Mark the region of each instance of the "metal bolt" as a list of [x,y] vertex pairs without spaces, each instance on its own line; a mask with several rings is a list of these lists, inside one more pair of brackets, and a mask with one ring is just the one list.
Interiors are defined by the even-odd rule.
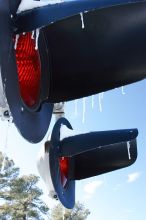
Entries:
[[6,117],[9,117],[9,111],[7,109],[4,113],[5,118]]

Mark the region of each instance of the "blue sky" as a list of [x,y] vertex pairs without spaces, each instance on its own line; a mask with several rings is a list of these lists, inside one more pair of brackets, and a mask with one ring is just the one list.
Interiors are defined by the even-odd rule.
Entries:
[[[146,101],[145,97],[146,91],[146,80],[124,87],[124,96],[122,93],[122,88],[115,89],[104,93],[101,100],[102,112],[100,112],[99,101],[99,95],[94,95],[94,106],[92,106],[93,102],[92,97],[78,100],[75,105],[75,101],[69,102],[66,105],[66,117],[71,123],[74,129],[78,132],[85,132],[102,130],[106,130],[130,128],[138,128],[139,132],[138,141],[138,158],[135,164],[130,167],[116,171],[100,176],[77,182],[76,187],[76,200],[84,202],[86,207],[90,208],[91,214],[87,220],[145,220],[146,218],[145,203],[146,205],[146,146]],[[41,143],[37,144],[31,144],[22,138],[13,124],[10,124],[8,132],[7,146],[5,147],[5,143],[7,127],[7,122],[0,122],[0,132],[1,136],[0,141],[0,149],[4,150],[15,162],[17,166],[19,166],[21,170],[21,174],[28,174],[33,173],[37,175],[36,162],[37,155],[40,148],[47,138],[47,135]],[[47,197],[44,183],[40,181],[40,186],[46,195],[43,197],[50,207],[51,204]],[[86,104],[84,109],[82,103]],[[84,113],[84,124],[83,121],[83,111]],[[52,121],[51,128],[53,123]]]

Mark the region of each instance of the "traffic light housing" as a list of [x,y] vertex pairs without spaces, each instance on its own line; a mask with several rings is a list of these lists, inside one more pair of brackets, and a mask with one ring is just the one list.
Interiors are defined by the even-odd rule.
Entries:
[[[29,141],[36,143],[42,140],[48,129],[53,111],[53,104],[57,102],[72,100],[78,98],[91,95],[141,80],[146,77],[146,12],[146,1],[138,1],[118,0],[112,1],[78,0],[68,1],[16,13],[20,2],[19,0],[0,0],[0,59],[2,92],[4,95],[4,102],[9,114],[12,114],[13,120],[23,137]],[[138,133],[136,129],[113,131],[96,132],[67,137],[60,141],[60,129],[62,124],[66,126],[71,130],[71,124],[65,119],[59,119],[55,125],[53,130],[51,140],[45,144],[46,152],[49,152],[50,171],[54,188],[61,202],[68,208],[73,208],[75,199],[75,181],[81,179],[87,178],[131,165],[137,158],[136,139]]]
[[[73,208],[75,201],[75,181],[95,176],[109,172],[126,167],[132,165],[136,161],[137,155],[137,145],[136,140],[138,133],[137,129],[131,129],[107,131],[93,132],[82,134],[74,134],[72,127],[68,120],[64,118],[60,118],[55,124],[52,131],[51,139],[45,143],[45,151],[49,158],[48,161],[50,169],[44,171],[48,177],[49,173],[50,173],[55,192],[58,198],[66,208]],[[65,125],[66,129],[62,129]]]
[[3,88],[13,120],[23,137],[29,141],[36,143],[42,140],[48,129],[52,115],[53,103],[71,100],[105,91],[144,79],[146,75],[146,12],[146,1],[132,1],[130,4],[128,0],[105,1],[83,0],[65,1],[57,4],[53,4],[38,8],[34,8],[30,10],[16,13],[20,2],[19,0],[15,1],[1,0],[0,5],[0,59],[1,73]]

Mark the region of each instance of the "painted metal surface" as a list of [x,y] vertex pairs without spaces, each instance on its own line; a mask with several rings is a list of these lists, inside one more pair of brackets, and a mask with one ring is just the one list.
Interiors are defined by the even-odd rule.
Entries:
[[[59,199],[66,208],[73,208],[73,207],[75,203],[75,182],[74,180],[70,180],[70,174],[71,170],[69,170],[69,174],[65,187],[62,184],[61,177],[61,173],[59,161],[60,155],[60,150],[59,146],[60,142],[60,129],[61,125],[66,125],[69,129],[73,129],[67,119],[63,118],[60,118],[55,124],[55,125],[52,132],[50,144],[49,142],[47,143],[46,141],[46,145],[49,152],[50,169],[53,185]],[[69,168],[71,168],[72,167],[69,160]]]
[[18,130],[24,138],[33,143],[41,141],[48,129],[52,114],[53,108],[53,104],[46,103],[42,104],[40,109],[35,110],[31,110],[26,107],[22,100],[20,95],[20,91],[18,83],[18,79],[16,63],[14,46],[13,35],[12,22],[10,13],[9,8],[9,0],[0,0],[0,30],[1,28],[0,35],[0,59],[1,73],[4,89],[5,87],[5,92],[10,109],[14,122]]
[[77,0],[66,0],[62,2],[57,4],[44,6],[44,7],[37,8],[20,13],[15,16],[15,30],[17,33],[30,31],[50,24],[55,22],[81,13],[82,12],[86,12],[97,9],[105,8],[127,4],[131,4],[145,2],[145,0],[130,0],[132,1],[126,0]]

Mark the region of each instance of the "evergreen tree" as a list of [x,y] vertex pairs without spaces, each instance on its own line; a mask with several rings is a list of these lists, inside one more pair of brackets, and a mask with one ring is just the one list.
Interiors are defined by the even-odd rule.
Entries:
[[51,220],[83,220],[87,219],[87,218],[90,213],[89,209],[86,209],[84,205],[78,202],[74,205],[76,206],[72,209],[68,209],[64,208],[61,204],[59,204],[52,209],[51,216]]
[[19,174],[19,168],[15,167],[13,160],[11,160],[7,157],[4,157],[2,153],[0,151],[0,199],[8,199],[7,190],[9,189],[11,182],[17,178]]
[[8,159],[9,158],[5,158],[4,164],[4,168],[2,169],[3,158],[4,159],[2,154],[0,154],[0,190],[1,188],[0,197],[2,202],[0,204],[0,219],[5,220],[27,220],[31,218],[32,219],[39,220],[44,219],[42,214],[46,215],[47,214],[49,209],[48,208],[45,204],[40,198],[40,197],[43,193],[41,192],[43,191],[38,188],[37,184],[40,178],[34,175],[30,175],[19,177],[19,169],[14,166],[14,162],[13,161]]

